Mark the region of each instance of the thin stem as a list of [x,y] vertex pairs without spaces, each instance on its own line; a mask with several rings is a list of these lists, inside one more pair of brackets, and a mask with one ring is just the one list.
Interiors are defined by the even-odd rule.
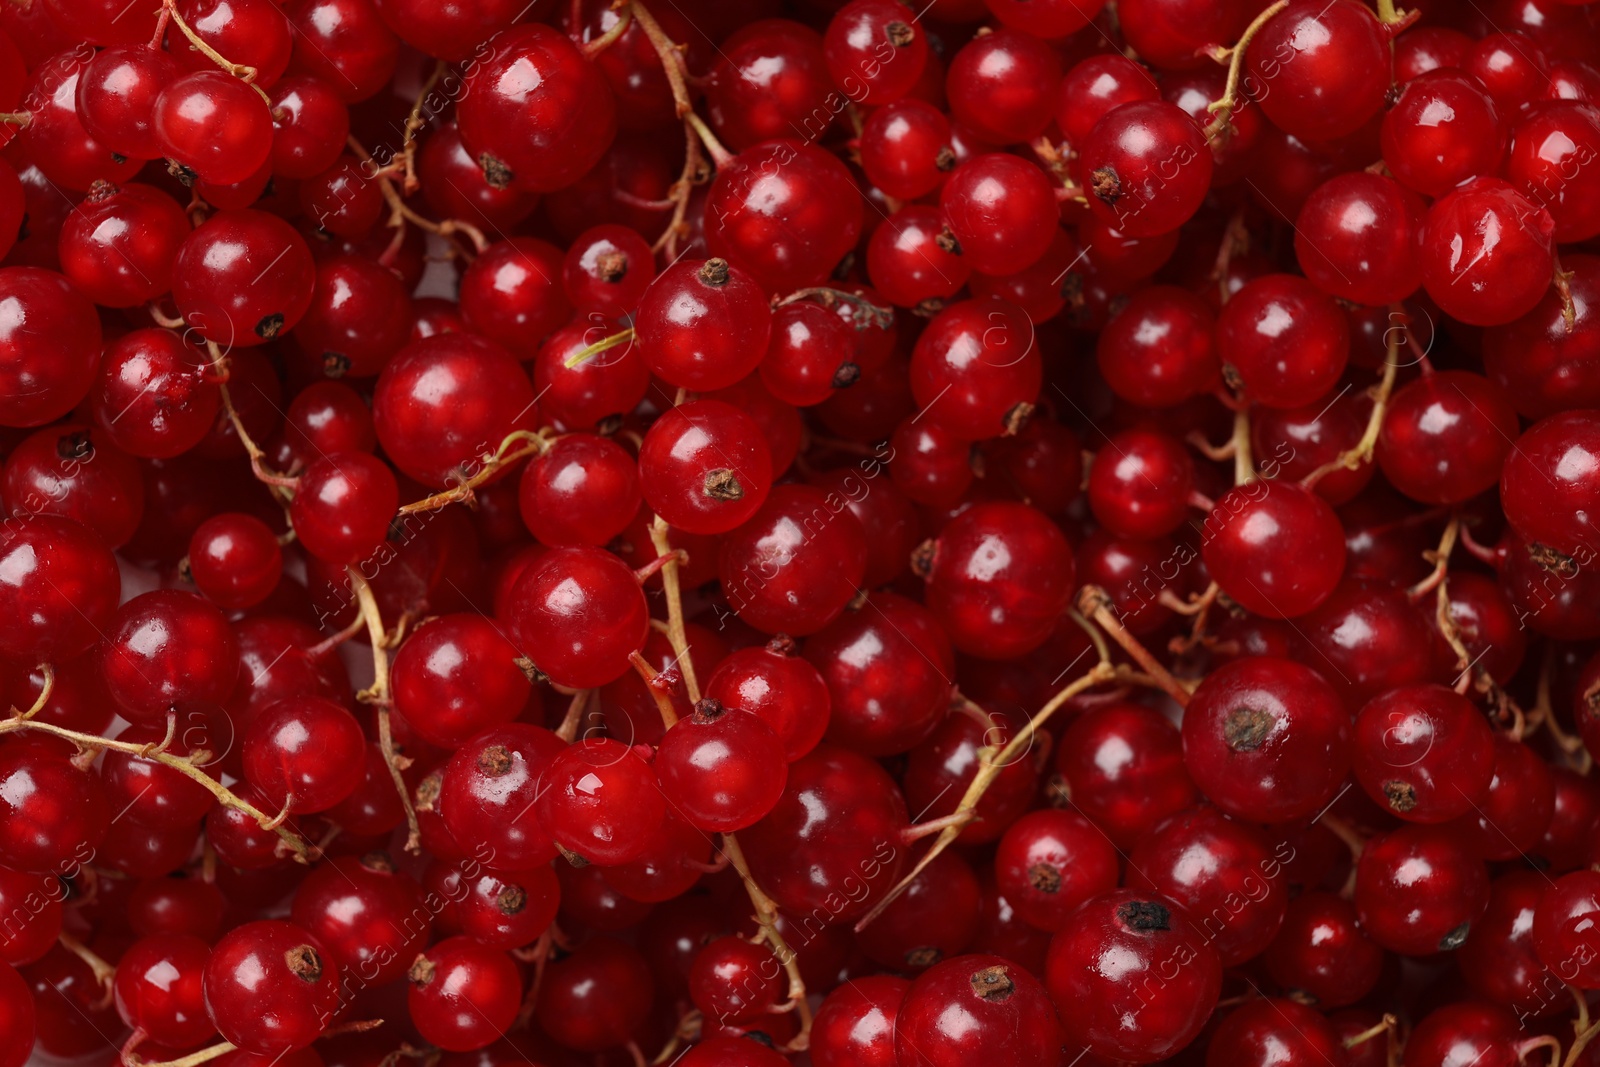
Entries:
[[633,20],[633,5],[626,4],[618,10],[618,21],[600,36],[582,46],[582,50],[586,58],[592,59],[618,40],[627,32]]
[[223,805],[242,811],[255,819],[263,829],[273,829],[300,862],[308,862],[310,847],[295,834],[281,826],[281,821],[267,815],[229,790],[205,772],[197,763],[199,757],[210,757],[211,753],[202,749],[181,758],[165,752],[145,755],[148,744],[127,742],[74,731],[43,721],[14,717],[0,722],[0,734],[20,729],[35,729],[76,743],[86,749],[95,748],[109,749],[148,759],[173,769],[197,782],[214,795]]
[[[1030,744],[1038,730],[1062,707],[1077,694],[1117,677],[1118,671],[1107,659],[1103,658],[1084,675],[1057,692],[1006,745],[998,749],[986,745],[979,753],[979,766],[957,807],[955,815],[972,812],[999,774]],[[951,815],[937,838],[915,866],[869,911],[857,922],[854,929],[859,933],[880,916],[933,860],[958,838],[967,820],[956,821]]]
[[563,365],[568,369],[572,369],[587,361],[591,357],[627,342],[631,342],[635,335],[635,330],[631,327],[608,336],[587,346],[568,358]]
[[1151,677],[1157,682],[1159,687],[1181,706],[1186,706],[1191,696],[1191,690],[1176,679],[1121,623],[1110,611],[1111,598],[1100,587],[1089,585],[1080,590],[1077,600],[1077,609],[1105,631]]
[[[678,555],[674,554],[673,559],[662,566],[661,575],[668,606],[668,637],[684,679],[685,687],[691,705],[697,704],[702,696],[687,640],[681,598]],[[657,554],[663,556],[674,553],[670,543],[668,525],[657,515],[650,526],[650,535]]]
[[62,930],[57,937],[62,947],[77,957],[90,967],[97,982],[106,990],[109,995],[116,971],[116,967],[95,953],[76,937]]
[[650,13],[639,0],[631,0],[628,8],[658,55],[673,96],[677,115],[681,118],[693,112],[686,79],[686,69],[683,58],[683,47],[672,41]]
[[807,999],[806,988],[799,969],[797,955],[788,945],[777,929],[778,907],[759,885],[752,875],[739,843],[734,834],[726,833],[722,835],[723,849],[730,863],[739,874],[756,913],[755,918],[760,927],[760,939],[765,940],[784,967],[789,980],[789,1002],[800,1015],[800,1030],[786,1047],[788,1051],[804,1051],[808,1046],[813,1017]]
[[192,47],[210,60],[224,71],[250,85],[270,107],[271,103],[270,97],[255,81],[258,72],[255,67],[231,62],[214,49],[195,33],[177,11],[176,0],[163,0],[163,6],[169,17],[172,25],[176,26],[189,41]]
[[665,252],[669,259],[676,257],[678,240],[688,235],[687,212],[694,187],[709,178],[705,168],[701,142],[696,132],[689,124],[685,122],[685,161],[678,180],[669,189],[669,199],[673,209],[672,216],[667,227],[652,246],[654,252]]
[[200,1064],[208,1062],[235,1050],[237,1046],[228,1041],[223,1041],[199,1051],[173,1060],[160,1062],[137,1060],[138,1067],[196,1067]]
[[186,320],[181,316],[175,317],[169,317],[164,314],[157,303],[153,301],[146,305],[146,309],[154,322],[159,326],[170,329],[178,329],[187,325]]
[[698,136],[715,166],[720,167],[732,161],[734,154],[727,149],[698,115],[691,110],[685,116],[685,120]]
[[391,210],[388,226],[398,228],[409,222],[441,237],[449,238],[458,233],[466,234],[479,254],[489,247],[490,243],[480,228],[461,220],[452,219],[436,222],[421,215],[407,205],[398,190],[382,168],[377,167],[371,155],[352,134],[347,139],[347,145],[363,162],[374,165],[370,176],[378,182],[380,191]]
[[[399,508],[398,513],[404,515],[437,510],[453,503],[472,500],[475,489],[491,480],[504,468],[528,456],[542,453],[549,448],[549,443],[540,431],[512,431],[497,447],[494,452],[478,457],[478,469],[456,486]],[[521,442],[528,442],[524,448],[514,447]]]
[[402,771],[410,762],[399,755],[394,744],[391,719],[392,703],[389,692],[389,655],[379,607],[369,584],[356,568],[347,566],[347,575],[357,597],[360,614],[365,619],[373,654],[374,680],[371,686],[357,694],[357,700],[375,705],[376,709],[380,748],[406,817],[408,836],[404,847],[408,852],[420,853],[420,827]]
[[55,674],[53,666],[48,663],[40,663],[39,667],[43,675],[41,692],[27,711],[19,713],[13,706],[12,711],[13,715],[22,720],[29,720],[46,707],[53,692],[55,680]]
[[1328,463],[1316,469],[1301,480],[1301,487],[1311,489],[1325,476],[1341,469],[1355,470],[1372,458],[1396,380],[1399,366],[1398,353],[1402,331],[1394,328],[1388,343],[1388,351],[1382,376],[1378,385],[1368,392],[1374,403],[1364,433],[1356,445]]
[[0,124],[13,125],[20,128],[28,125],[32,117],[32,111],[17,111],[19,112],[0,113]]
[[1600,1022],[1596,1022],[1580,1030],[1576,1035],[1563,1063],[1563,1067],[1573,1067],[1578,1061],[1580,1055],[1587,1046],[1600,1032]]
[[1208,105],[1208,110],[1216,115],[1205,131],[1207,141],[1212,140],[1228,126],[1232,111],[1238,104],[1238,88],[1246,50],[1250,41],[1271,19],[1288,6],[1289,0],[1278,0],[1261,12],[1246,28],[1235,45],[1226,52],[1228,67],[1223,96],[1218,100]]
[[629,657],[630,662],[643,681],[648,692],[656,704],[665,728],[669,730],[678,723],[679,719],[673,706],[669,695],[656,684],[660,674],[637,652],[632,652]]
[[568,709],[561,723],[555,731],[556,735],[569,744],[575,740],[590,695],[595,690],[585,689],[574,693],[570,700]]
[[803,300],[810,300],[828,309],[833,309],[842,303],[849,304],[853,310],[852,316],[855,327],[859,330],[875,327],[887,329],[895,323],[895,314],[893,308],[875,304],[860,295],[829,287],[808,287],[796,291],[774,302],[774,307],[787,305]]
[[433,90],[448,70],[448,65],[440,59],[423,85],[407,118],[401,152],[404,165],[402,184],[406,195],[414,193],[419,185],[415,171],[416,133],[429,121],[423,115],[424,108]]
[[1242,407],[1234,414],[1234,429],[1230,444],[1233,453],[1235,480],[1236,485],[1244,485],[1255,479],[1256,475],[1253,457],[1248,407]]

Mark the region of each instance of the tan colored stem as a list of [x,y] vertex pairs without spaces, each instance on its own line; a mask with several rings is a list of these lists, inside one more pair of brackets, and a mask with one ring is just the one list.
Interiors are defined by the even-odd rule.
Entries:
[[661,575],[668,606],[668,637],[684,679],[686,692],[691,705],[698,703],[702,695],[688,645],[682,607],[678,557],[671,546],[668,525],[657,515],[651,524],[650,533],[653,545],[660,556],[672,554],[673,558],[662,566]]
[[309,846],[295,834],[281,826],[282,820],[270,817],[226,788],[195,764],[195,756],[211,754],[203,750],[184,757],[178,757],[166,752],[145,754],[149,745],[105,738],[68,729],[46,722],[18,717],[13,717],[0,722],[0,734],[20,729],[33,729],[74,742],[85,748],[99,748],[117,751],[153,761],[175,770],[203,786],[225,806],[242,811],[255,819],[262,829],[274,829],[300,862],[308,862]]
[[1208,106],[1208,110],[1216,116],[1204,131],[1208,141],[1214,139],[1227,127],[1233,110],[1239,103],[1238,89],[1245,55],[1248,45],[1255,35],[1274,17],[1288,6],[1289,0],[1278,0],[1264,9],[1246,28],[1235,45],[1227,51],[1228,69],[1223,96]]
[[374,678],[373,685],[357,694],[358,700],[375,706],[379,733],[380,748],[405,814],[408,831],[405,850],[412,853],[420,853],[420,827],[414,806],[402,774],[404,758],[399,755],[394,744],[391,719],[392,702],[389,690],[389,655],[379,607],[369,584],[354,566],[345,568],[358,602],[358,610],[366,622],[373,656]]
[[799,1013],[800,1030],[785,1048],[792,1052],[804,1051],[808,1047],[813,1018],[807,999],[806,988],[798,966],[798,958],[777,929],[778,906],[754,880],[735,834],[722,834],[723,850],[730,863],[739,874],[756,912],[755,917],[760,928],[759,939],[765,941],[782,964],[788,977],[789,1005]]
[[1000,748],[985,746],[979,753],[979,766],[958,805],[954,815],[946,818],[948,823],[916,865],[869,911],[856,923],[854,928],[858,933],[876,920],[928,865],[958,838],[967,820],[955,817],[972,812],[997,777],[1032,741],[1038,730],[1073,697],[1088,689],[1116,678],[1119,672],[1107,659],[1103,658],[1084,675],[1057,692],[1006,745]]

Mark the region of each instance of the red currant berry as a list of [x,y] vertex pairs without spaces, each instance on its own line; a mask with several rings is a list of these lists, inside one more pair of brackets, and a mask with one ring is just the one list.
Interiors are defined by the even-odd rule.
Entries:
[[1506,519],[1544,560],[1557,569],[1570,566],[1559,558],[1590,550],[1598,541],[1592,529],[1593,519],[1600,516],[1600,412],[1575,410],[1563,412],[1536,423],[1518,438],[1507,457],[1500,479],[1500,496]]
[[722,534],[744,523],[760,509],[770,490],[773,475],[769,448],[756,421],[741,409],[719,400],[696,400],[669,409],[649,429],[640,448],[640,484],[647,505],[671,526],[693,534]]
[[1089,207],[1103,222],[1130,237],[1150,237],[1173,231],[1196,213],[1212,181],[1213,160],[1202,131],[1181,108],[1165,101],[1150,100],[1119,104],[1097,122],[1083,144],[1079,162],[1089,195]]
[[625,531],[641,503],[637,462],[622,446],[606,438],[581,433],[562,436],[526,466],[520,481],[519,506],[524,524],[544,545],[603,545]]
[[1333,689],[1318,673],[1300,664],[1268,657],[1244,657],[1213,670],[1195,692],[1183,719],[1184,760],[1200,788],[1231,815],[1266,822],[1289,822],[1316,813],[1332,800],[1344,778],[1351,759],[1349,714]]
[[1292,136],[1309,141],[1327,141],[1355,132],[1383,107],[1391,63],[1388,34],[1370,9],[1352,0],[1336,0],[1331,5],[1314,0],[1296,0],[1266,23],[1247,46],[1245,63],[1252,81],[1260,87],[1255,94],[1270,121]]
[[323,1031],[341,1001],[338,968],[314,936],[291,922],[271,920],[246,923],[231,930],[216,943],[204,970],[204,1001],[222,1037],[243,1049],[265,1056],[279,1055],[309,1046]]
[[1243,390],[1251,400],[1273,407],[1290,408],[1310,404],[1333,389],[1345,369],[1350,345],[1348,317],[1332,298],[1301,277],[1274,273],[1248,282],[1225,306],[1215,325],[1218,352],[1227,353],[1223,372],[1230,384]]
[[1057,1007],[1067,1045],[1088,1046],[1092,1053],[1109,1058],[1150,1062],[1181,1050],[1194,1039],[1213,1010],[1220,992],[1221,966],[1217,953],[1178,905],[1164,898],[1126,889],[1097,896],[1073,913],[1051,943],[1046,966],[1046,984]]
[[918,27],[914,12],[895,0],[852,0],[833,14],[824,37],[824,56],[834,84],[858,105],[877,106],[898,100],[912,90],[921,78],[929,49],[926,33]]
[[195,230],[181,244],[173,269],[173,297],[184,318],[204,340],[216,343],[225,350],[261,345],[292,329],[304,315],[312,298],[315,273],[309,250],[300,235],[284,220],[260,210],[218,212]]
[[1380,980],[1385,954],[1361,931],[1354,906],[1334,893],[1308,892],[1289,903],[1285,921],[1263,957],[1268,973],[1284,990],[1309,997],[1312,1003],[1325,1010],[1346,1006],[1364,998]]
[[348,797],[358,787],[364,774],[366,743],[356,719],[342,705],[318,696],[300,696],[280,701],[262,710],[243,732],[241,743],[245,778],[259,791],[273,812],[287,809],[298,813],[323,812]]
[[282,552],[276,537],[264,523],[250,515],[235,512],[214,516],[199,527],[191,539],[188,552],[189,570],[197,589],[217,606],[232,610],[252,607],[268,597],[276,587],[282,572]]
[[1054,236],[1058,210],[1055,197],[1042,169],[1006,153],[984,153],[962,163],[951,172],[940,190],[940,208],[961,247],[963,257],[973,270],[990,275],[1010,275],[1028,267],[1046,253]]
[[546,25],[532,22],[495,35],[474,63],[465,81],[458,116],[461,138],[491,186],[503,189],[511,185],[528,192],[543,192],[568,186],[598,162],[614,138],[616,123],[614,96],[595,67],[563,33]]
[[477,257],[462,276],[460,284],[460,311],[472,330],[505,347],[523,361],[534,357],[542,340],[567,321],[571,313],[561,282],[563,257],[559,248],[533,237],[512,237],[491,246]]
[[1060,930],[1074,911],[1087,900],[1115,889],[1119,878],[1118,851],[1104,833],[1082,815],[1074,811],[1047,809],[1028,813],[1009,826],[1001,838],[995,858],[995,874],[999,890],[1024,921],[1045,931]]
[[1060,59],[1047,43],[1030,34],[1009,28],[973,38],[950,59],[945,85],[952,117],[982,140],[998,145],[1029,141],[1041,134],[1051,119],[1062,71]]
[[1292,618],[1311,611],[1327,599],[1337,585],[1344,568],[1345,548],[1342,529],[1332,508],[1317,495],[1292,483],[1256,481],[1234,488],[1219,499],[1204,527],[1201,554],[1213,577],[1232,599],[1256,614],[1272,618]]
[[1115,703],[1083,712],[1065,731],[1056,752],[1055,763],[1075,807],[1122,850],[1129,847],[1165,817],[1193,806],[1200,797],[1185,766],[1182,738],[1177,727],[1156,711],[1132,703]]
[[1423,281],[1428,294],[1447,315],[1472,325],[1491,326],[1508,323],[1532,310],[1547,290],[1552,267],[1554,223],[1548,211],[1507,182],[1493,177],[1478,177],[1451,190],[1429,207],[1421,237]]
[[394,659],[392,681],[396,709],[420,738],[441,748],[455,750],[483,732],[514,720],[528,702],[533,687],[517,661],[520,653],[493,622],[473,613],[442,615],[413,632]]
[[542,771],[568,746],[548,729],[524,723],[511,723],[481,732],[457,750],[448,763],[438,789],[437,801],[448,831],[463,852],[501,871],[523,871],[546,864],[559,853],[534,810]]
[[1362,927],[1373,941],[1385,949],[1410,955],[1427,955],[1459,948],[1488,904],[1489,888],[1488,870],[1450,828],[1409,824],[1368,841],[1357,864],[1354,901]]
[[733,385],[755,370],[766,350],[771,330],[772,316],[762,289],[750,275],[721,259],[683,260],[668,268],[647,291],[636,316],[637,344],[651,371],[672,385],[695,391],[711,391]]
[[915,980],[896,1013],[896,1048],[901,1067],[968,1067],[995,1059],[1013,1063],[1045,1063],[1058,1056],[1063,1041],[1054,1006],[1042,983],[1024,968],[998,956],[966,955],[937,964]]
[[125,1023],[153,1041],[179,1047],[200,1044],[216,1032],[206,1009],[202,987],[203,976],[212,948],[198,937],[180,934],[161,934],[136,941],[118,962],[113,989],[117,1010]]
[[466,937],[456,937],[434,944],[409,965],[407,1005],[411,1020],[428,1043],[450,1051],[467,1051],[487,1047],[510,1028],[521,1005],[523,994],[522,979],[516,965],[505,952],[486,947]]
[[642,646],[648,627],[648,609],[642,589],[632,571],[616,555],[587,545],[557,548],[531,563],[514,586],[511,619],[512,631],[525,648],[532,650],[535,666],[554,683],[576,689],[601,686],[631,669],[628,657]]

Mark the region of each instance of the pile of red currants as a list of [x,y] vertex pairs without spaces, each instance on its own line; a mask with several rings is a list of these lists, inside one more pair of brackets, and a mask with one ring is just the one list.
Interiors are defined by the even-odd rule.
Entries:
[[0,1067],[1113,1067],[1600,1067],[1600,409],[1600,3],[1565,0],[623,0],[0,0]]

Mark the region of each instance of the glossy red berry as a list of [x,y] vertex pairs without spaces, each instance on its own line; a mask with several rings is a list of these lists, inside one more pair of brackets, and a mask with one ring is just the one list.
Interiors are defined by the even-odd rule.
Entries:
[[720,585],[729,604],[741,619],[765,633],[811,634],[825,627],[861,590],[868,545],[860,524],[841,497],[808,485],[777,485],[757,512],[722,539],[719,563]]
[[907,97],[874,109],[868,114],[860,138],[861,165],[869,181],[884,193],[902,199],[916,199],[938,188],[958,162],[950,145],[951,133],[948,117],[932,104],[914,97]]
[[1074,588],[1073,561],[1067,541],[1055,524],[1035,509],[1019,504],[993,503],[974,505],[946,525],[933,546],[926,567],[928,606],[939,616],[956,648],[982,658],[1008,659],[1042,645],[1067,606]]
[[205,941],[191,935],[168,934],[148,937],[134,943],[118,962],[113,990],[117,1009],[126,1024],[145,1033],[150,1041],[183,1047],[203,1042],[216,1031],[206,1009],[202,987],[203,974],[212,949]]
[[625,530],[641,505],[637,462],[621,445],[602,437],[581,433],[562,436],[525,466],[518,493],[521,516],[529,531],[543,544],[553,546],[589,544],[604,545]]
[[307,695],[283,700],[266,708],[247,726],[240,740],[245,778],[261,793],[274,814],[286,808],[299,813],[324,811],[348,797],[360,783],[364,774],[366,746],[359,724],[343,706],[321,697]]
[[394,659],[392,681],[396,709],[420,738],[441,748],[455,749],[485,731],[516,719],[527,703],[532,690],[527,676],[518,664],[519,651],[493,622],[474,613],[457,613],[435,619],[413,632]]
[[841,920],[859,915],[870,908],[875,887],[889,888],[897,878],[907,856],[900,835],[909,823],[904,801],[890,776],[868,758],[832,745],[822,745],[790,766],[786,787],[774,810],[742,834],[741,841],[754,876],[779,904],[794,914],[809,914],[816,908]]
[[1260,106],[1273,123],[1296,138],[1322,142],[1354,132],[1382,108],[1389,81],[1390,58],[1387,34],[1371,10],[1351,0],[1337,0],[1333,5],[1310,0],[1297,0],[1266,23],[1246,48],[1246,66],[1258,89]]
[[836,112],[828,105],[833,86],[829,72],[822,37],[810,28],[788,19],[764,18],[741,26],[718,45],[719,59],[712,67],[705,82],[707,114],[716,132],[730,148],[738,152],[772,139],[800,136],[813,141],[828,129]]
[[483,453],[495,451],[511,432],[537,428],[536,397],[525,372],[510,352],[493,342],[469,333],[447,333],[416,341],[403,348],[382,368],[373,397],[373,415],[377,436],[386,454],[400,471],[431,488],[443,488],[478,471]]
[[34,267],[17,266],[0,269],[0,378],[0,426],[38,426],[64,416],[83,398],[93,380],[102,331],[92,306],[63,275]]
[[166,329],[143,329],[129,332],[107,345],[87,400],[95,422],[115,445],[132,455],[146,459],[168,459],[186,452],[209,434],[220,407],[220,396],[205,348],[186,343],[178,334]]
[[1322,184],[1307,200],[1296,221],[1295,242],[1296,257],[1307,277],[1327,293],[1365,305],[1391,304],[1413,294],[1422,284],[1419,243],[1425,206],[1422,199],[1390,178],[1360,172],[1342,175]]
[[1363,999],[1379,981],[1384,963],[1384,953],[1361,930],[1353,904],[1332,893],[1310,891],[1290,902],[1282,925],[1263,957],[1268,973],[1287,993],[1303,995],[1323,1011],[1345,1006]]
[[1336,514],[1319,496],[1292,483],[1256,481],[1234,488],[1218,500],[1202,531],[1202,557],[1214,578],[1229,596],[1254,613],[1274,618],[1292,618],[1314,609],[1333,592],[1345,567],[1345,544]]
[[1198,802],[1198,792],[1185,767],[1180,730],[1159,713],[1138,704],[1120,702],[1086,711],[1071,723],[1056,749],[1055,764],[1074,806],[1121,849],[1130,848],[1142,835],[1161,820]]
[[0,751],[0,864],[15,870],[40,873],[70,871],[92,858],[107,834],[111,813],[97,775],[80,769],[56,751],[14,744]]
[[1095,1055],[1148,1063],[1184,1048],[1198,1034],[1219,997],[1221,969],[1218,954],[1179,906],[1167,899],[1126,889],[1097,896],[1075,911],[1051,943],[1044,977],[1068,1043],[1088,1047]]
[[765,502],[772,482],[770,450],[758,424],[749,414],[721,400],[691,401],[667,410],[650,428],[640,448],[640,484],[647,505],[668,524],[693,534],[722,534],[747,521]]
[[1237,659],[1214,669],[1195,692],[1185,714],[1182,727],[1185,764],[1196,783],[1220,808],[1236,817],[1264,822],[1289,822],[1315,814],[1334,799],[1351,761],[1351,720],[1337,694],[1319,673],[1303,665],[1274,657],[1252,656]]
[[782,743],[787,761],[792,762],[814,749],[829,724],[832,702],[826,682],[815,666],[794,654],[794,643],[777,637],[766,645],[738,650],[721,662],[704,683],[706,696],[728,707],[751,713],[766,722]]
[[466,1051],[489,1046],[510,1027],[521,1004],[523,991],[521,976],[514,961],[502,951],[486,947],[468,938],[456,937],[431,946],[410,965],[408,976],[407,1006],[412,1021],[428,1043],[450,1051]]
[[999,889],[1024,921],[1043,930],[1056,931],[1066,924],[1070,915],[1085,901],[1116,888],[1119,874],[1119,858],[1115,844],[1078,811],[1047,809],[1028,813],[1009,826],[1001,838],[995,858],[995,875]]
[[1591,525],[1600,513],[1600,414],[1588,410],[1565,411],[1537,422],[1518,438],[1507,458],[1500,479],[1500,498],[1507,520],[1551,567],[1566,567],[1559,557],[1590,551],[1597,540]]
[[1269,1064],[1287,1067],[1332,1062],[1344,1053],[1344,1044],[1330,1022],[1316,1009],[1287,998],[1263,998],[1250,1001],[1227,1016],[1212,1036],[1207,1056],[1208,1067],[1264,1067]]
[[547,863],[558,854],[550,834],[533,811],[542,772],[567,746],[550,730],[527,723],[510,723],[483,731],[457,749],[446,766],[435,798],[449,833],[462,852],[499,871],[524,871]]
[[616,126],[614,97],[597,70],[567,37],[549,26],[533,22],[494,36],[483,58],[476,60],[466,81],[458,117],[462,141],[480,166],[489,184],[500,189],[512,185],[528,192],[542,192],[567,186],[591,168],[610,145]]
[[204,180],[223,185],[244,181],[269,160],[272,146],[272,121],[266,102],[248,84],[222,71],[210,69],[180,76],[168,84],[154,100],[152,132],[164,155]]
[[646,293],[636,319],[637,343],[650,370],[671,384],[696,391],[709,391],[728,387],[752,372],[765,352],[771,329],[771,316],[765,295],[750,275],[721,259],[681,261],[663,272]]
[[511,616],[512,631],[533,659],[535,667],[556,684],[579,688],[599,687],[630,669],[628,657],[642,646],[648,625],[648,610],[642,590],[632,571],[615,555],[594,547],[578,546],[555,549],[531,563],[514,586]]
[[1101,332],[1096,355],[1100,372],[1116,396],[1145,407],[1162,408],[1174,406],[1219,384],[1221,371],[1213,336],[1214,316],[1203,300],[1186,291],[1171,286],[1151,286],[1134,293]]
[[1400,183],[1426,196],[1441,196],[1462,181],[1492,171],[1502,155],[1506,138],[1497,107],[1480,82],[1450,65],[1407,81],[1395,106],[1384,117],[1380,134],[1384,161]]
[[1272,407],[1291,408],[1311,403],[1333,389],[1345,367],[1350,350],[1348,317],[1331,297],[1303,278],[1275,273],[1251,281],[1229,300],[1216,321],[1217,348],[1223,358],[1225,378],[1253,400]]
[[533,237],[512,237],[491,246],[476,258],[460,279],[460,310],[468,325],[477,333],[502,346],[524,361],[533,357],[543,339],[567,321],[571,313],[562,284],[563,254],[556,246]]
[[1489,899],[1488,869],[1449,828],[1410,824],[1368,840],[1358,862],[1355,887],[1355,903],[1361,923],[1372,940],[1385,949],[1410,955],[1428,955],[1457,948],[1466,940]]
[[232,610],[252,607],[268,597],[277,585],[282,572],[282,552],[276,537],[264,523],[250,515],[234,512],[216,516],[202,524],[191,538],[188,555],[190,574],[201,593],[218,606]]
[[988,275],[1013,275],[1036,262],[1050,246],[1058,211],[1054,194],[1042,169],[1006,153],[984,153],[957,166],[945,180],[940,191],[940,207],[967,263],[975,270]]
[[162,155],[162,148],[154,132],[154,104],[161,91],[180,74],[179,67],[170,54],[141,42],[135,45],[109,47],[95,54],[77,80],[76,113],[86,132],[110,150],[135,159],[155,159]]
[[1194,464],[1184,446],[1172,437],[1151,431],[1131,430],[1111,436],[1098,454],[1089,474],[1087,497],[1096,518],[1105,528],[1121,536],[1144,540],[1160,537],[1177,529],[1188,515],[1194,484]]
[[1056,90],[1062,76],[1061,61],[1047,43],[1029,34],[1010,28],[973,38],[950,59],[945,85],[952,117],[983,140],[999,145],[1031,140],[1043,131],[1053,115]]
[[1446,314],[1471,325],[1492,326],[1509,322],[1534,309],[1548,287],[1555,225],[1548,211],[1510,184],[1495,177],[1478,177],[1457,187],[1435,201],[1426,216],[1421,238],[1423,282],[1428,294]]
[[241,1048],[266,1056],[280,1055],[308,1046],[324,1031],[340,1000],[338,967],[313,935],[290,922],[270,920],[246,923],[228,932],[216,943],[204,970],[205,1003],[221,1035]]
[[898,1062],[905,1067],[966,1067],[992,1058],[1015,1063],[1044,1063],[1059,1055],[1062,1038],[1053,1004],[1039,980],[1023,968],[1001,957],[975,954],[957,957],[934,966],[914,981],[896,1015],[896,1046]]
[[632,947],[612,937],[594,937],[584,943],[569,957],[546,969],[534,1012],[542,1029],[566,1048],[594,1053],[623,1045],[649,1014],[654,991],[650,970],[643,956]]
[[817,1067],[898,1067],[895,1051],[895,1024],[910,981],[890,975],[873,975],[845,983],[827,995],[817,1012],[811,1035],[811,1056]]
[[1201,130],[1178,106],[1162,101],[1133,101],[1111,109],[1095,125],[1083,144],[1079,164],[1089,197],[1089,208],[1108,225],[1130,237],[1148,237],[1170,232],[1196,214],[1212,179],[1213,159]]
[[173,270],[173,298],[186,321],[204,339],[227,349],[259,346],[294,328],[309,307],[314,286],[314,271],[310,253],[302,237],[284,220],[257,209],[218,212],[191,233],[180,246]]
[[294,335],[305,353],[319,363],[322,374],[330,378],[367,377],[376,374],[406,342],[412,306],[403,282],[390,270],[361,256],[337,255],[319,262],[312,300]]
[[644,759],[641,750],[608,738],[587,738],[568,747],[541,771],[536,808],[539,820],[562,848],[588,861],[604,865],[624,863],[642,853],[665,815],[666,803],[652,766]]

